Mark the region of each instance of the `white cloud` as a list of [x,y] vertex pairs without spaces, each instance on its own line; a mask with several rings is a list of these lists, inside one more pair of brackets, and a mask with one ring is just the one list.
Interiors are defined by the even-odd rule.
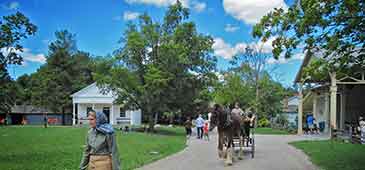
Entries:
[[32,53],[30,49],[26,48],[23,49],[23,52],[19,51],[20,50],[16,50],[13,48],[2,48],[0,51],[6,55],[11,51],[13,51],[18,54],[22,56],[23,57],[23,61],[22,65],[24,66],[27,65],[27,62],[33,62],[43,64],[46,62],[46,58],[44,54],[40,53],[36,54]]
[[24,54],[23,58],[25,62],[26,61],[34,62],[44,64],[46,62],[46,58],[44,54],[41,53],[37,54],[28,53],[24,53]]
[[204,11],[205,10],[207,5],[206,4],[206,3],[194,1],[192,4],[192,7],[195,11],[200,12]]
[[[261,49],[260,52],[265,53],[267,54],[272,52],[272,45],[271,45],[274,38],[270,38],[267,42],[264,43],[260,41],[258,42],[252,42],[248,43],[242,42],[232,45],[226,42],[221,38],[216,38],[215,37],[213,46],[214,54],[215,55],[229,60],[233,57],[237,55],[241,54],[245,52],[246,47],[252,47],[256,49]],[[269,64],[284,64],[288,63],[292,61],[296,61],[303,60],[305,56],[304,53],[295,53],[291,58],[287,59],[286,60],[284,56],[283,55],[278,58],[280,59],[275,59],[272,57],[267,60],[268,65]]]
[[15,10],[19,9],[20,5],[20,3],[15,1],[11,2],[10,2],[4,5],[4,8],[10,10]]
[[225,12],[237,19],[243,21],[248,24],[254,24],[258,22],[262,16],[263,16],[275,8],[287,8],[287,6],[284,1],[285,0],[223,0],[223,5]]
[[280,56],[278,59],[272,58],[270,58],[266,61],[270,64],[284,64],[288,63],[292,61],[296,61],[299,60],[299,61],[303,60],[305,56],[304,53],[298,53],[294,54],[291,58],[286,59],[284,56]]
[[238,43],[233,46],[231,44],[227,43],[221,38],[216,38],[215,37],[213,46],[214,52],[215,55],[218,56],[222,57],[226,59],[232,59],[232,57],[241,53],[244,53],[247,46],[248,47],[249,46],[260,50],[260,52],[265,53],[271,53],[272,49],[272,47],[271,45],[274,38],[269,39],[268,41],[264,43],[260,41],[261,42],[254,42],[248,43],[242,42]]
[[[141,4],[154,5],[158,7],[165,7],[176,3],[176,0],[126,0],[124,1],[130,4]],[[189,5],[189,1],[187,0],[180,0],[180,1],[184,7],[188,7]]]
[[123,15],[123,19],[127,21],[129,20],[133,20],[139,17],[140,13],[137,12],[125,11]]
[[231,24],[226,24],[224,30],[227,32],[234,32],[238,30],[239,28],[239,26],[235,26]]
[[[167,7],[167,6],[175,4],[177,1],[178,0],[125,0],[126,3],[133,4],[138,4],[153,5],[157,7]],[[207,8],[207,4],[203,2],[199,2],[198,0],[180,0],[180,1],[184,7],[190,8],[195,11],[198,12],[202,12]],[[120,20],[119,18],[115,18],[115,20]]]
[[246,47],[246,44],[244,43],[240,43],[236,44],[233,48],[231,44],[227,43],[221,38],[216,38],[215,37],[213,46],[212,46],[214,50],[214,55],[222,57],[226,59],[231,59],[231,58],[239,53],[245,52],[244,51]]

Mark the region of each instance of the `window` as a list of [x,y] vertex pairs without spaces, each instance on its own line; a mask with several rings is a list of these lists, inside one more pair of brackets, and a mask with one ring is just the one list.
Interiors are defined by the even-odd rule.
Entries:
[[126,117],[126,112],[124,108],[122,106],[120,109],[120,117]]

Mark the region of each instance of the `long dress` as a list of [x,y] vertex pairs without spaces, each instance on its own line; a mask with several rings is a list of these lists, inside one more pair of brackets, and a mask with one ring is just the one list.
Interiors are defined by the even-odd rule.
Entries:
[[115,133],[111,134],[106,134],[102,133],[95,129],[91,129],[88,133],[86,140],[85,148],[83,154],[82,159],[80,165],[80,170],[121,170],[121,165],[120,163],[118,150],[116,140]]

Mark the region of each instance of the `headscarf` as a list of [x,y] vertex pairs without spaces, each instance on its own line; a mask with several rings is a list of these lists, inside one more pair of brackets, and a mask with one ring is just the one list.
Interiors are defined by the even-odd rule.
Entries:
[[114,133],[114,129],[113,129],[112,125],[107,122],[107,118],[105,114],[101,112],[97,112],[96,115],[96,130],[97,130],[105,134],[112,134]]

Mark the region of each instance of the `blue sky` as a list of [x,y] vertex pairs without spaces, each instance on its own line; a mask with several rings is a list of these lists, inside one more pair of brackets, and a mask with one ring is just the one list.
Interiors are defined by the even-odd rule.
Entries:
[[[162,21],[162,17],[168,6],[176,1],[174,0],[61,0],[0,0],[0,16],[12,14],[18,10],[25,14],[31,21],[38,26],[38,31],[36,35],[25,40],[22,43],[25,49],[23,56],[25,61],[23,65],[19,66],[10,66],[9,72],[14,79],[23,74],[28,74],[36,71],[45,61],[45,57],[47,54],[48,43],[54,40],[54,32],[62,29],[66,29],[77,35],[77,44],[79,49],[90,53],[95,56],[100,55],[104,56],[111,53],[121,45],[117,42],[122,36],[127,22],[134,21],[139,14],[146,12],[151,15],[155,21]],[[280,0],[181,0],[185,7],[189,7],[191,11],[191,20],[195,22],[200,33],[208,34],[215,38],[214,50],[214,54],[218,56],[218,69],[226,69],[229,61],[232,56],[240,53],[247,44],[256,44],[261,46],[265,50],[269,52],[271,48],[270,42],[265,44],[259,43],[251,37],[251,33],[252,27],[258,20],[262,16],[275,7],[286,7],[292,3],[292,0],[288,1]],[[272,59],[268,60],[269,67],[275,67],[275,77],[281,81],[285,86],[290,86],[300,65],[303,55],[299,54],[289,60],[281,59],[278,61]]]

